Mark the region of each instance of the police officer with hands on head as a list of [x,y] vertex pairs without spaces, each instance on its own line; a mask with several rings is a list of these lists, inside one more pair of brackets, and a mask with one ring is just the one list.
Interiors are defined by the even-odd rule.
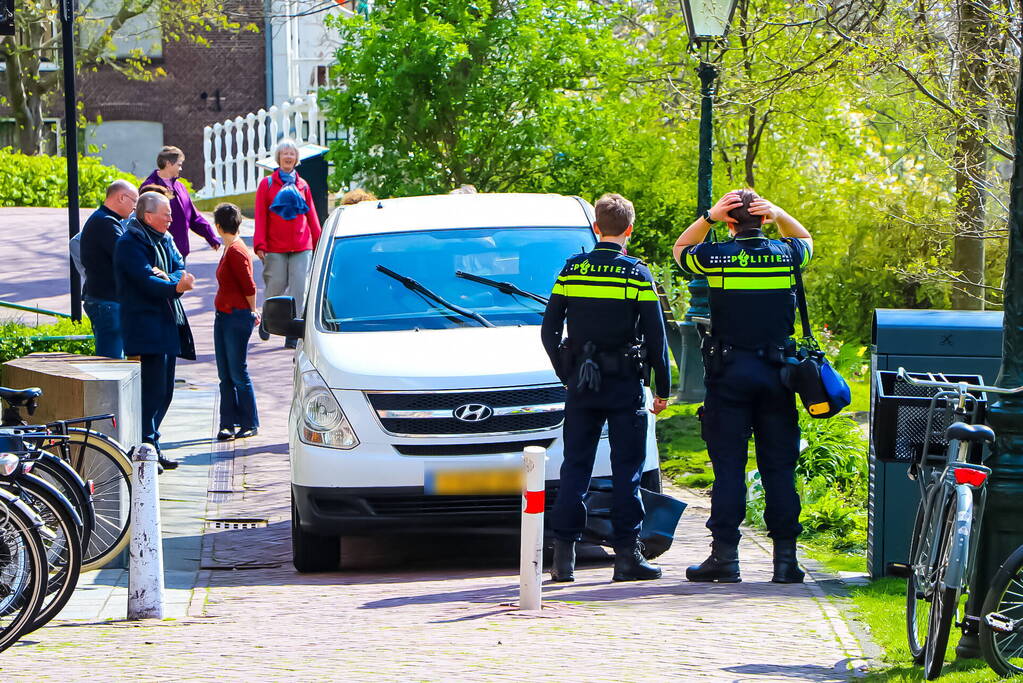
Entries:
[[[632,233],[635,214],[632,203],[618,194],[606,194],[596,202],[594,230],[601,238],[593,250],[568,259],[555,284],[545,312],[541,332],[543,343],[557,374],[567,388],[564,427],[564,455],[557,498],[549,519],[556,538],[551,578],[559,582],[574,581],[575,543],[580,540],[587,520],[583,497],[588,489],[602,428],[607,422],[613,485],[612,520],[615,559],[613,581],[659,579],[662,570],[649,564],[642,555],[638,537],[644,513],[639,487],[646,450],[648,416],[643,385],[652,367],[656,393],[650,412],[657,414],[666,407],[671,383],[663,316],[650,270],[638,259],[623,255],[623,247]],[[567,322],[568,337],[561,339]]]
[[[766,499],[765,521],[774,545],[774,583],[800,583],[804,578],[796,557],[796,540],[803,527],[799,524],[800,504],[794,480],[800,438],[794,392],[782,384],[780,371],[784,357],[792,355],[795,318],[794,267],[808,265],[814,248],[810,234],[795,218],[750,190],[730,191],[680,235],[673,249],[675,260],[689,273],[706,275],[710,290],[711,332],[703,338],[706,396],[701,413],[702,429],[715,475],[711,514],[707,524],[713,538],[711,555],[701,564],[686,569],[689,581],[740,582],[738,549],[739,527],[746,514],[746,468],[749,436],[754,436],[757,464]],[[715,243],[702,242],[715,222],[725,221],[733,239]],[[761,226],[774,221],[784,241],[766,238]]]

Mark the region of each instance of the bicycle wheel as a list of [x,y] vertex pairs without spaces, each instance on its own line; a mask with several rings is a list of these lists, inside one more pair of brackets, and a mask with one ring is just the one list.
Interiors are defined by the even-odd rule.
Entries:
[[47,447],[49,451],[64,457],[66,452],[69,463],[84,480],[92,480],[94,484],[93,501],[95,523],[83,562],[83,571],[101,568],[125,548],[128,542],[130,521],[131,464],[126,453],[115,440],[98,432],[77,428],[71,428],[67,430],[70,437],[68,444],[55,443]]
[[931,612],[935,571],[930,562],[930,554],[935,539],[930,529],[923,529],[923,522],[926,512],[926,499],[922,499],[918,505],[909,558],[910,574],[907,583],[906,612],[907,638],[911,654],[915,662],[919,664],[923,663]]
[[1019,546],[1005,561],[992,580],[982,608],[979,639],[984,657],[990,667],[1002,677],[1023,675],[1023,546]]
[[17,641],[36,615],[45,596],[46,576],[46,558],[40,533],[38,528],[39,520],[16,496],[0,490],[0,652]]
[[5,483],[5,487],[32,507],[43,521],[42,542],[45,550],[48,567],[48,577],[44,600],[38,612],[23,634],[30,632],[46,624],[61,611],[70,598],[78,582],[82,563],[82,547],[79,536],[79,523],[72,515],[72,504],[44,481],[31,475],[25,475],[12,484]]
[[945,587],[945,577],[955,540],[957,513],[957,505],[949,505],[941,532],[937,569],[933,589],[933,600],[924,657],[924,671],[926,680],[934,680],[941,674],[952,626],[958,609],[962,586],[958,585],[950,587]]
[[81,542],[83,549],[88,547],[94,525],[94,512],[92,508],[91,496],[88,491],[86,484],[68,463],[48,452],[40,452],[40,457],[33,462],[32,474],[47,482],[69,501],[82,521],[81,534]]

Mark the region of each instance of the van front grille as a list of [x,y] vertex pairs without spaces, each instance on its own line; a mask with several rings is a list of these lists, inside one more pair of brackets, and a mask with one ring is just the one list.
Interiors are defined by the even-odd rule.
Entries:
[[553,443],[554,439],[542,439],[531,441],[519,441],[477,444],[395,444],[394,447],[399,454],[410,456],[464,456],[500,454],[521,452],[526,446],[539,446],[548,449]]
[[[384,430],[391,434],[403,436],[428,436],[506,434],[549,430],[559,427],[563,423],[566,391],[562,385],[489,390],[420,392],[366,392],[367,397]],[[477,417],[481,411],[487,416],[474,421],[455,418],[458,408],[473,405]]]

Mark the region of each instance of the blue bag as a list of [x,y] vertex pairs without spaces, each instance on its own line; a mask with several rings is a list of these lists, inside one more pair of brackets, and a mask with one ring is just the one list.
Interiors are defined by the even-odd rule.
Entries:
[[787,358],[781,370],[783,384],[797,393],[810,416],[814,418],[828,418],[837,414],[851,403],[851,393],[848,384],[828,362],[811,331],[800,265],[801,255],[789,239],[790,247],[793,254],[793,272],[795,280],[795,290],[804,337],[799,344],[795,356]]

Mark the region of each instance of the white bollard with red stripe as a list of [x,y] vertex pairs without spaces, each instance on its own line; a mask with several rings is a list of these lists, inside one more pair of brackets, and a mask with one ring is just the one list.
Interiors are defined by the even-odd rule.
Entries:
[[543,534],[546,478],[545,474],[546,448],[528,445],[523,452],[524,479],[521,530],[520,568],[520,610],[541,610],[541,589],[543,569]]

